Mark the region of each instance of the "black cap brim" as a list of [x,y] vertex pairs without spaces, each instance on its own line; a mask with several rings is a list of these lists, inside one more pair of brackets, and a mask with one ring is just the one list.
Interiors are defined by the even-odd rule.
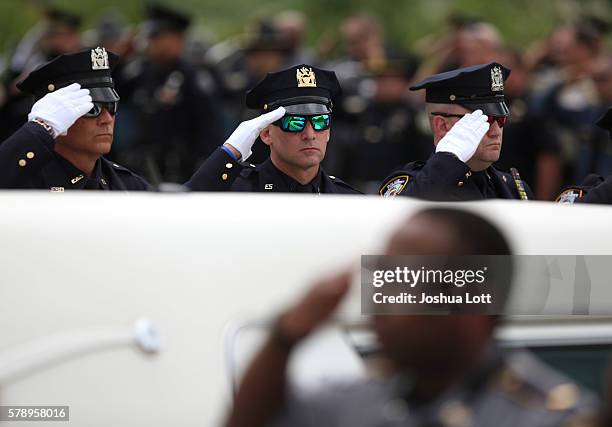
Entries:
[[478,109],[482,110],[485,115],[498,117],[503,116],[509,116],[509,110],[505,102],[485,103],[477,103],[479,102],[470,103],[462,102],[458,104],[472,111],[478,110]]
[[315,103],[310,103],[306,104],[301,104],[291,105],[284,107],[287,114],[312,115],[323,114],[327,114],[332,113],[330,109],[327,105]]
[[116,102],[120,100],[120,98],[114,88],[108,87],[92,87],[88,88],[93,101],[96,102]]

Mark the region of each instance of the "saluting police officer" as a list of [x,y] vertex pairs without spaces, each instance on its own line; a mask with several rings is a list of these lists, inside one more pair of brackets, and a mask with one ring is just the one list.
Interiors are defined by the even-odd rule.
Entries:
[[504,82],[510,73],[509,69],[498,63],[490,63],[455,70],[431,76],[411,87],[411,90],[426,89],[426,110],[434,137],[435,153],[425,162],[412,162],[387,177],[379,190],[380,196],[389,197],[399,195],[417,197],[431,200],[450,201],[476,200],[493,198],[524,199],[533,198],[530,189],[521,179],[516,169],[511,169],[512,174],[502,172],[491,165],[499,159],[502,146],[503,127],[508,119],[509,111],[504,99]]
[[37,100],[28,116],[29,121],[0,145],[0,188],[17,188],[48,189],[59,192],[72,189],[129,190],[146,190],[149,186],[145,180],[125,168],[102,157],[111,150],[115,119],[119,98],[115,90],[111,73],[119,57],[100,47],[75,53],[62,55],[30,73],[27,78],[17,85],[21,91],[34,95]]
[[[254,119],[241,123],[228,140],[209,157],[186,185],[193,190],[220,191],[288,192],[319,194],[324,193],[360,194],[344,181],[326,173],[321,166],[330,137],[332,102],[340,93],[340,86],[334,72],[320,69],[304,64],[269,74],[246,95],[246,107],[261,110],[266,113]],[[243,162],[251,155],[251,149],[258,136],[270,149],[270,158],[257,166]]]
[[[381,347],[379,357],[385,372],[379,378],[341,383],[327,382],[321,389],[296,391],[287,380],[287,365],[295,348],[330,318],[350,286],[350,276],[345,274],[320,283],[310,290],[304,297],[278,317],[272,332],[244,374],[226,426],[327,426],[332,427],[359,426],[398,427],[402,426],[477,427],[585,426],[594,419],[596,401],[591,394],[541,362],[527,352],[500,348],[493,339],[500,317],[475,312],[466,306],[456,307],[448,314],[421,314],[392,312],[373,316],[373,328]],[[388,255],[423,253],[435,256],[509,255],[511,251],[507,240],[492,223],[472,213],[444,208],[431,208],[418,213],[405,222],[391,238],[386,251]],[[501,302],[508,301],[512,278],[503,274],[500,279],[487,282]]]
[[[583,203],[612,204],[612,175],[605,178],[602,176],[594,174],[589,174],[583,181],[581,185],[573,186],[564,189],[557,198],[556,202],[564,204]],[[612,108],[609,108],[607,112],[595,123],[601,128],[609,131],[612,140]]]

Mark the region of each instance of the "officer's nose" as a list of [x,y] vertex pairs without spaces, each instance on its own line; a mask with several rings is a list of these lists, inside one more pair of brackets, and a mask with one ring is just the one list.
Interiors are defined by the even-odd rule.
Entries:
[[310,121],[307,120],[304,130],[301,132],[301,136],[303,140],[312,140],[316,137],[315,131],[312,126],[310,122]]
[[490,126],[488,131],[487,132],[487,136],[490,138],[494,138],[501,135],[501,129],[497,121],[494,121]]
[[114,120],[114,116],[110,114],[110,112],[105,108],[103,108],[101,113],[98,117],[97,120],[99,125],[102,125],[112,123]]

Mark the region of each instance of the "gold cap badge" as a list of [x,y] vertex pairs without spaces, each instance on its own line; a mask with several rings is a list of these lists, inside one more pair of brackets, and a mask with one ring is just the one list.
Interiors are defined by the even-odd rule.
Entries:
[[297,87],[317,87],[315,74],[312,68],[303,67],[296,70]]

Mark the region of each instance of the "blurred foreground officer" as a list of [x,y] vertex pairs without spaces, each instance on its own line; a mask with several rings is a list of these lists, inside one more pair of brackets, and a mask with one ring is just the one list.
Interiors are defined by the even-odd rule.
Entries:
[[496,62],[454,70],[431,76],[409,89],[414,90],[426,89],[426,110],[434,137],[435,153],[425,162],[412,162],[387,177],[379,191],[384,198],[402,195],[442,201],[458,201],[496,198],[515,199],[533,198],[531,191],[521,179],[516,169],[511,169],[513,175],[501,171],[492,166],[499,158],[501,152],[503,128],[508,118],[508,108],[504,99],[504,82],[511,71]]
[[[564,189],[555,201],[563,204],[583,203],[612,204],[612,175],[605,178],[599,175],[594,174],[590,174],[583,180],[582,184],[578,186],[574,186]],[[596,124],[603,129],[608,130],[612,140],[612,107],[598,120]]]
[[[248,369],[238,390],[228,427],[276,425],[280,426],[377,427],[422,426],[524,427],[541,426],[586,425],[588,417],[593,416],[594,402],[591,396],[524,351],[504,351],[495,345],[493,335],[499,317],[480,314],[426,315],[380,315],[374,317],[374,327],[390,370],[388,378],[341,385],[326,384],[325,389],[293,395],[286,388],[286,368],[293,348],[330,317],[349,287],[348,274],[321,283],[315,287],[298,303],[279,317],[275,329]],[[393,237],[387,249],[389,255],[423,254],[432,255],[510,255],[510,249],[504,237],[494,225],[471,213],[441,208],[426,210],[412,217]],[[510,291],[511,276],[499,284],[498,295],[506,294]]]
[[[247,94],[246,101],[247,107],[271,112],[240,124],[228,140],[209,157],[186,185],[193,190],[216,191],[291,192],[316,194],[327,193],[360,194],[357,190],[333,176],[327,174],[320,165],[325,155],[330,135],[332,100],[341,92],[335,73],[306,65],[300,65],[274,73],[270,73],[254,88]],[[251,149],[258,136],[270,149],[270,158],[257,166],[243,163],[252,154]]]
[[126,169],[101,157],[111,150],[115,119],[119,99],[110,74],[119,57],[99,47],[72,54],[62,55],[30,73],[26,79],[17,85],[19,89],[34,96],[37,100],[28,116],[29,121],[0,145],[0,188],[17,188],[48,189],[59,192],[70,189],[132,190],[145,190],[149,187],[145,180]]

